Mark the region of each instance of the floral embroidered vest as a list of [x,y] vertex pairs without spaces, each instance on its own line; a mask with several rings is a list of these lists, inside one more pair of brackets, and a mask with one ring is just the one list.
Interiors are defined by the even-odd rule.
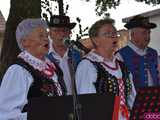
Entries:
[[[34,80],[30,88],[29,89],[28,95],[27,98],[30,99],[34,97],[38,97],[45,96],[49,97],[50,96],[59,96],[58,92],[57,87],[54,81],[46,76],[45,74],[40,72],[41,71],[36,70],[22,59],[20,58],[18,58],[15,64],[17,64],[21,66],[27,70],[32,76]],[[65,95],[66,94],[66,90],[65,85],[63,79],[63,74],[60,69],[56,66],[57,70],[56,71],[57,76],[58,74],[58,79],[60,86],[62,90],[62,95]]]
[[[115,95],[119,95],[119,88],[118,79],[114,76],[110,74],[110,73],[106,71],[104,67],[99,63],[101,62],[98,62],[92,61],[86,58],[88,60],[96,67],[97,71],[97,79],[95,83],[94,83],[96,90],[97,93],[100,94],[111,93]],[[125,101],[127,102],[127,100],[130,94],[131,90],[131,82],[129,76],[129,72],[125,65],[121,62],[117,60],[116,62],[118,62],[122,71],[122,77],[124,84]],[[127,105],[129,104],[127,103],[126,103]]]

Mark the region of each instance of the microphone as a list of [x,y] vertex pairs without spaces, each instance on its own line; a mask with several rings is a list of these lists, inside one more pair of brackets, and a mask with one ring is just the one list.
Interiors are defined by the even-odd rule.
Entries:
[[78,41],[72,40],[71,40],[68,38],[64,38],[64,45],[69,48],[73,48],[79,51],[82,50],[87,54],[89,51],[90,53],[90,49],[89,49],[82,44],[82,43],[77,40]]
[[64,45],[68,48],[70,48],[74,46],[73,42],[70,42],[73,40],[69,40],[71,39],[67,37],[63,39],[63,41]]

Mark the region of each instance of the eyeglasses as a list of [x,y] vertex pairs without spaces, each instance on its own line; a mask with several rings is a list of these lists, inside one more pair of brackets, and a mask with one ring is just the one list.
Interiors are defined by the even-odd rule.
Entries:
[[103,36],[107,38],[116,38],[120,37],[120,34],[116,32],[106,32],[108,33],[103,33],[98,35]]

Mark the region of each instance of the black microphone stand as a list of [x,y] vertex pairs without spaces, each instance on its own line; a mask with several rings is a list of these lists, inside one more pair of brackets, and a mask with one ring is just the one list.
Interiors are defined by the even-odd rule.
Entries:
[[79,101],[76,88],[75,75],[75,65],[76,67],[73,57],[72,53],[73,55],[73,51],[74,49],[72,45],[69,46],[69,51],[70,55],[68,55],[69,57],[68,63],[70,72],[71,80],[72,92],[73,102],[73,106],[74,112],[73,116],[70,116],[69,120],[82,120],[81,117],[81,107],[82,107],[80,103],[79,102]]

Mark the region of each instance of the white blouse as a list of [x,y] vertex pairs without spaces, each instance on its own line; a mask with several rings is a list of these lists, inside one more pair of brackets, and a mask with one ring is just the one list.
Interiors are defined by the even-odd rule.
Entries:
[[[96,93],[96,91],[95,87],[93,83],[95,83],[97,79],[97,71],[94,65],[88,60],[82,60],[79,64],[77,68],[76,75],[76,82],[78,95],[79,94]],[[112,62],[111,60],[110,62],[106,61],[105,60],[102,56],[100,56],[97,54],[93,52],[90,52],[89,54],[85,56],[87,58],[91,60],[92,61],[102,62],[106,64],[111,67],[115,68],[116,66],[115,57]],[[106,70],[107,71],[111,74],[115,76],[120,79],[121,77],[122,79],[122,74],[119,66],[117,70],[115,70],[111,69],[102,64],[103,66]],[[128,99],[129,107],[132,108],[133,104],[135,99],[136,93],[132,80],[131,81],[132,87],[132,91]],[[122,116],[120,114],[119,120],[124,120]],[[132,79],[131,75],[130,76]]]
[[[2,80],[2,82],[0,88],[0,120],[27,120],[27,113],[21,113],[25,104],[27,104],[27,95],[30,87],[33,81],[33,79],[30,73],[24,68],[19,65],[15,64],[13,65],[11,65],[6,72]],[[34,67],[35,69],[42,70],[45,68],[46,64],[46,62],[40,60],[34,57],[30,54],[25,51],[18,56],[25,59],[24,60]],[[52,77],[55,81],[56,83],[57,77],[55,73]]]
[[61,69],[63,73],[63,78],[67,89],[67,93],[68,95],[72,94],[72,90],[71,79],[70,71],[68,63],[68,58],[69,60],[68,53],[68,48],[63,57],[62,57],[56,52],[52,46],[52,41],[50,37],[49,36],[50,44],[49,54],[52,53],[52,55],[58,62],[58,64]]

